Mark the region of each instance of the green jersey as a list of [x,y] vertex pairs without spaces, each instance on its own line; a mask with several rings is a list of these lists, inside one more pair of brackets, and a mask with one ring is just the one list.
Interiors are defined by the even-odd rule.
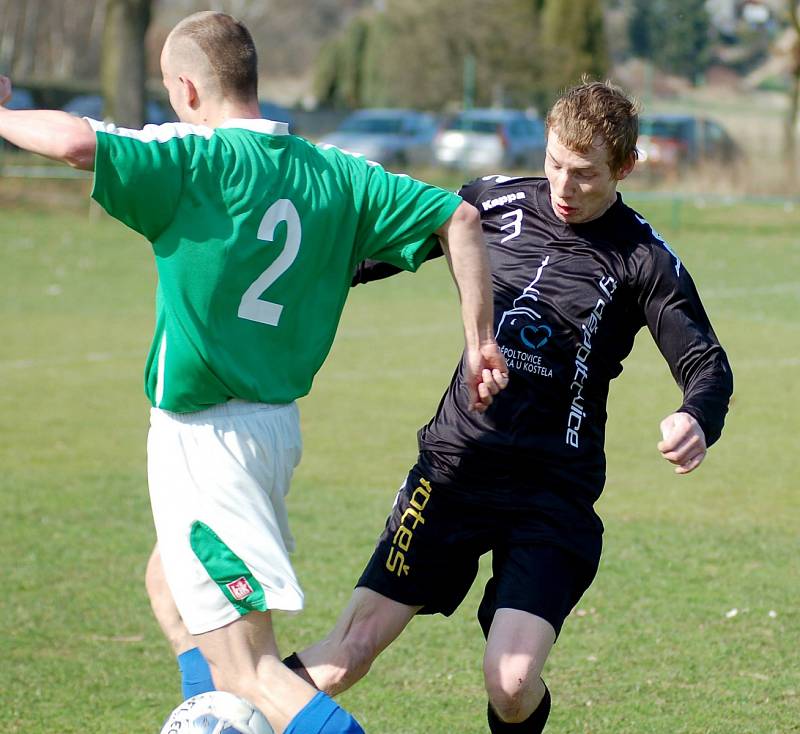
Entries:
[[283,404],[305,395],[331,346],[356,264],[367,258],[386,261],[407,270],[415,270],[436,241],[432,233],[449,218],[462,200],[457,196],[405,176],[394,175],[373,164],[334,148],[323,149],[287,133],[286,125],[265,120],[231,120],[215,130],[178,123],[130,131],[92,122],[98,136],[93,197],[112,215],[151,241],[159,274],[155,332],[145,371],[145,392],[153,405],[174,412],[197,411],[232,399]]

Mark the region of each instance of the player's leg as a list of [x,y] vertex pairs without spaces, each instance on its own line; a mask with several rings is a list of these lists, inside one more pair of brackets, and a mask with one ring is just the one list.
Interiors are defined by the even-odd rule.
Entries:
[[451,614],[463,600],[477,573],[479,554],[489,548],[489,541],[481,539],[487,528],[486,515],[464,507],[452,497],[447,480],[432,479],[425,466],[418,464],[412,469],[398,494],[385,528],[348,604],[331,633],[287,662],[320,688],[334,694],[343,691],[366,674],[375,658],[399,635],[417,612]]
[[163,633],[170,644],[177,659],[181,678],[182,695],[184,699],[205,692],[214,690],[214,685],[209,667],[193,636],[188,631],[179,613],[166,580],[157,542],[147,563],[145,583],[153,613]]
[[551,624],[541,617],[515,609],[501,608],[496,611],[490,629],[484,657],[484,678],[489,700],[488,716],[492,732],[516,731],[533,734],[541,731],[549,713],[549,696],[545,698],[547,690],[541,676],[544,665],[556,638],[555,630]]
[[[279,658],[269,612],[252,612],[223,627],[198,635],[200,646],[221,689],[232,692],[247,699],[262,711],[277,734],[294,730],[308,734],[358,732],[362,730],[350,716],[322,694],[283,665]],[[332,728],[329,721],[332,717],[338,720]]]
[[349,714],[281,664],[272,629],[272,610],[300,611],[304,598],[288,557],[294,542],[289,531],[285,499],[292,473],[300,455],[299,420],[295,406],[259,406],[231,403],[197,414],[178,416],[154,410],[148,442],[148,465],[151,500],[165,577],[187,630],[197,638],[221,689],[248,697],[267,717],[277,734],[344,734],[363,731]]
[[324,638],[296,655],[297,660],[286,662],[296,672],[330,695],[337,695],[352,686],[366,674],[377,657],[405,628],[420,608],[397,602],[366,587],[358,587],[354,591],[350,601],[330,633]]
[[176,656],[196,646],[196,642],[186,628],[175,604],[164,574],[157,542],[148,560],[145,578],[145,583],[152,611],[163,633],[173,650]]
[[545,662],[566,618],[594,577],[597,565],[554,546],[526,543],[515,543],[511,541],[493,550],[493,576],[487,584],[478,614],[487,642],[484,660],[484,678],[489,699],[488,720],[492,734],[541,734],[550,712],[550,694],[541,676]]

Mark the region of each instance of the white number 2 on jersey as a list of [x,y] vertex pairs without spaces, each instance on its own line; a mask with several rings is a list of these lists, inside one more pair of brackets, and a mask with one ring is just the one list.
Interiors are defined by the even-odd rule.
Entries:
[[258,239],[270,242],[274,241],[274,232],[279,222],[286,222],[287,227],[286,238],[283,250],[271,264],[250,286],[243,295],[238,310],[238,317],[274,326],[278,325],[283,308],[281,304],[263,300],[259,298],[291,265],[297,257],[301,241],[301,223],[297,210],[289,199],[279,199],[269,207],[260,224],[257,235]]

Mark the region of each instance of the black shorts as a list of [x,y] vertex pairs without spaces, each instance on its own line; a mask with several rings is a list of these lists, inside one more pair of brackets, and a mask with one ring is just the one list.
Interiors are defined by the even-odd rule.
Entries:
[[464,599],[478,572],[480,555],[492,551],[492,577],[487,584],[479,611],[479,619],[486,635],[497,608],[519,609],[544,618],[559,632],[564,620],[594,579],[599,561],[599,549],[595,559],[584,558],[552,541],[548,532],[549,518],[533,508],[487,507],[464,500],[462,495],[448,490],[447,481],[429,479],[430,474],[418,464],[410,472],[396,499],[394,507],[374,552],[357,585],[369,588],[399,603],[422,607],[420,613],[452,614]]

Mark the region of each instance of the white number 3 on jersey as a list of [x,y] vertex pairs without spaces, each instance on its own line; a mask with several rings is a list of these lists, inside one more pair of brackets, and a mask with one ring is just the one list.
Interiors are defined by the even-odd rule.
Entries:
[[238,310],[238,317],[272,326],[278,325],[283,308],[281,304],[263,300],[259,298],[291,265],[297,257],[301,241],[301,223],[297,210],[289,199],[279,199],[269,207],[260,224],[257,235],[259,240],[273,242],[275,229],[280,222],[286,222],[287,227],[286,238],[283,250],[271,264],[250,286],[243,295]]
[[523,213],[521,209],[516,209],[502,215],[502,219],[507,219],[511,218],[510,222],[500,227],[501,231],[511,230],[512,232],[499,241],[501,244],[515,238],[520,234],[522,225]]

